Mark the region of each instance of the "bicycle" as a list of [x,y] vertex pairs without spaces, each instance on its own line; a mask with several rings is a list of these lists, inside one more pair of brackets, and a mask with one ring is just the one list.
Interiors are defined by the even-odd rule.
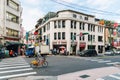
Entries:
[[41,62],[40,57],[42,57],[38,54],[36,54],[35,59],[31,61],[31,64],[30,62],[31,67],[47,67],[48,65],[48,63],[45,57],[46,57],[45,55]]

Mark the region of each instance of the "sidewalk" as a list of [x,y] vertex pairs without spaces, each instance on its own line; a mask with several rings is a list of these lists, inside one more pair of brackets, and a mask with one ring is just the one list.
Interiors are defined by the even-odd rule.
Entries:
[[120,72],[120,69],[116,67],[102,67],[104,68],[99,68],[87,70],[81,71],[76,72],[62,75],[58,76],[58,80],[97,80],[95,79],[100,78],[111,74],[115,74]]
[[61,75],[57,76],[33,76],[23,77],[11,79],[8,80],[95,80],[102,77],[112,74],[120,73],[120,69],[116,67],[102,67],[104,68],[99,68],[87,70],[80,71],[66,74]]

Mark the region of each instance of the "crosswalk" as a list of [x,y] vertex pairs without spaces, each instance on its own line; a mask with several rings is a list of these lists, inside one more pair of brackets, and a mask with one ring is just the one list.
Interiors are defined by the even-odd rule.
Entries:
[[0,63],[0,80],[4,80],[16,77],[26,76],[31,75],[38,74],[34,71],[33,70],[30,66],[29,63],[28,63],[21,57],[15,57],[13,58],[7,58],[3,59]]
[[110,60],[98,59],[97,58],[95,59],[87,58],[89,59],[86,58],[85,60],[91,61],[99,63],[103,63],[109,65],[113,65],[120,64],[120,62],[115,62]]
[[120,80],[120,73],[118,73],[116,74],[109,75],[101,78],[95,79],[98,80]]

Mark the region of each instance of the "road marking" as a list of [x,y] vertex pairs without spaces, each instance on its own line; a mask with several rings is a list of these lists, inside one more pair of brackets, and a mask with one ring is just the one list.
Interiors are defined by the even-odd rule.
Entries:
[[120,80],[120,77],[112,75],[109,75],[109,76]]
[[120,62],[113,62],[109,63],[105,63],[109,65],[110,64],[116,64],[120,63]]
[[17,63],[19,61],[26,61],[22,59],[17,59],[12,60],[3,59],[2,62],[16,62],[16,61],[17,60]]
[[20,69],[16,70],[4,71],[0,72],[0,74],[3,73],[5,73],[16,72],[22,71],[33,70],[32,68],[29,68],[25,69]]
[[6,65],[8,64],[4,65],[0,65],[0,69],[2,67],[14,66],[26,65],[28,65],[28,63],[24,64],[10,64]]
[[3,59],[0,63],[0,80],[12,78],[22,76],[24,76],[36,74],[38,73],[32,70],[34,69],[30,67],[29,63],[25,62],[27,61],[25,60],[21,57],[14,57],[16,58],[11,58]]
[[105,80],[101,78],[97,79],[95,80]]
[[118,74],[120,74],[119,72]]
[[32,72],[28,73],[24,73],[20,74],[10,75],[0,77],[0,79],[3,79],[16,77],[25,76],[29,75],[38,74],[35,72]]
[[27,66],[21,66],[9,67],[0,68],[0,70],[9,69],[20,68],[26,68],[31,66],[29,65],[25,65]]
[[103,59],[91,59],[91,61],[103,61]]
[[110,60],[105,60],[107,61],[98,61],[98,63],[102,63],[111,62]]
[[12,64],[29,64],[26,62],[11,62],[7,63],[0,63],[0,65]]

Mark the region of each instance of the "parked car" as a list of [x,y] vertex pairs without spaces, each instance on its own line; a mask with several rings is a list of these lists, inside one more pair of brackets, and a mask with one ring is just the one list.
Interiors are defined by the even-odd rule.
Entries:
[[85,50],[83,51],[78,53],[78,55],[83,56],[97,56],[97,51],[94,49],[87,49],[89,50]]
[[104,55],[115,55],[115,52],[112,50],[109,50],[105,51]]
[[120,50],[118,48],[116,51],[116,54],[120,55],[118,54],[120,54]]

